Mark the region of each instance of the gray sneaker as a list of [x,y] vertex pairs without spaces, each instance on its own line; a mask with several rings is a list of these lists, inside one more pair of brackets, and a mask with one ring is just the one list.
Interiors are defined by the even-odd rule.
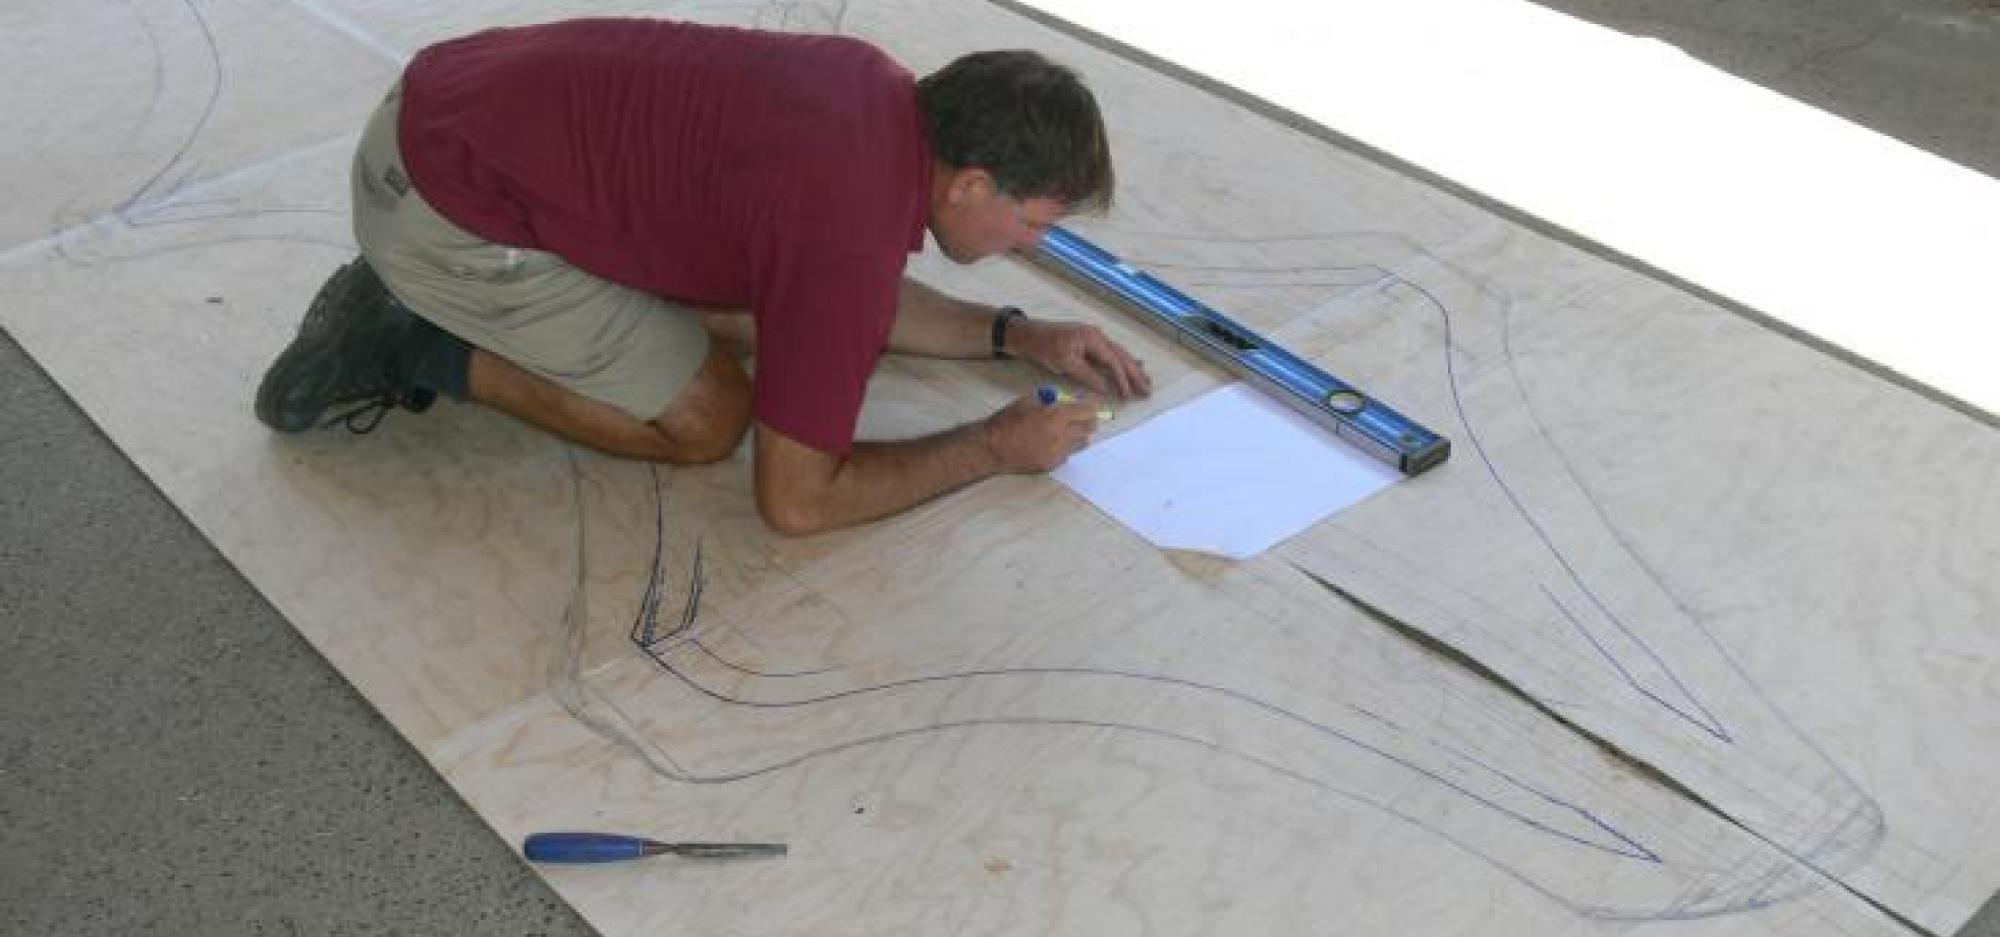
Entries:
[[[340,423],[356,434],[372,431],[389,409],[399,407],[419,413],[435,401],[435,392],[413,385],[413,375],[437,328],[409,311],[390,293],[365,258],[359,257],[337,270],[319,290],[303,320],[299,334],[271,365],[258,388],[254,412],[261,422],[278,432],[293,433]],[[326,410],[351,404],[350,409],[323,420]]]

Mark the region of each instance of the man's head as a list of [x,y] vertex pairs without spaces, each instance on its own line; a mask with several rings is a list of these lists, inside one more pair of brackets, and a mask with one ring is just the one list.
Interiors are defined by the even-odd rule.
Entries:
[[930,229],[947,255],[959,263],[1035,244],[1050,225],[1069,213],[1109,208],[1115,181],[1105,131],[1094,97],[1073,72],[1029,50],[980,52],[964,56],[918,82],[918,98],[937,165],[929,205]]

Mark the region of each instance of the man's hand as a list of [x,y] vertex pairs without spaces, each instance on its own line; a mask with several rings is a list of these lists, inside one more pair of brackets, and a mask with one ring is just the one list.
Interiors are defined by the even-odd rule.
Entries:
[[[1011,321],[1004,334],[1005,351],[1101,395],[1125,398],[1150,395],[1152,383],[1141,362],[1095,327],[1079,323],[1022,318]],[[991,339],[995,308],[951,297],[906,276],[900,291],[897,315],[888,340],[892,351],[937,357],[982,358],[992,353]]]
[[1013,323],[1008,336],[1009,351],[1017,357],[1030,361],[1053,374],[1068,378],[1100,394],[1125,398],[1150,395],[1151,381],[1142,362],[1094,326],[1083,323],[1020,319]]
[[981,427],[998,471],[1009,473],[1045,472],[1054,469],[1087,444],[1097,425],[1097,403],[1088,399],[1044,406],[1035,395],[1031,394],[996,412],[985,420]]

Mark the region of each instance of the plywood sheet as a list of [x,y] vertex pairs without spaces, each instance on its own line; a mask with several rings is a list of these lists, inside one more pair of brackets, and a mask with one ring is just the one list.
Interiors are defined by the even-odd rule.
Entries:
[[[1267,933],[1285,931],[1602,934],[1645,920],[1682,934],[1889,934],[1898,927],[1849,888],[1928,924],[1964,915],[1996,882],[1987,799],[1996,767],[1992,561],[2000,543],[1990,431],[1673,292],[987,4],[701,5],[662,10],[730,22],[845,30],[880,42],[921,72],[973,47],[1038,46],[1087,71],[1114,125],[1121,207],[1085,231],[1455,437],[1456,458],[1247,564],[1155,552],[1046,478],[999,478],[882,524],[806,540],[775,539],[755,521],[746,460],[671,472],[580,454],[475,407],[393,415],[374,435],[272,438],[248,417],[251,390],[320,279],[351,252],[344,210],[346,141],[409,48],[481,24],[558,16],[541,4],[153,2],[85,13],[37,3],[11,14],[30,44],[100,63],[66,111],[13,82],[5,106],[47,132],[4,168],[17,179],[59,162],[76,168],[0,212],[0,320],[248,577],[508,836],[566,826],[792,842],[790,859],[758,865],[649,864],[547,874],[606,933]],[[872,386],[863,432],[907,436],[982,415],[1037,379],[1012,365],[890,360]],[[1148,359],[1160,393],[1119,415],[1124,427],[1215,386],[1221,378],[1031,269],[1004,263],[960,270],[925,260],[920,273],[964,293],[1097,320]],[[1532,700],[1384,625],[1321,580],[1473,656]],[[133,97],[157,86],[156,131],[124,141]],[[281,38],[296,51],[277,62],[256,48]]]

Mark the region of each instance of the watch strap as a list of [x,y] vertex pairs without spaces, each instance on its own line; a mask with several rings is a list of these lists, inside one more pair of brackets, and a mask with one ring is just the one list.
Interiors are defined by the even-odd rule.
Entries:
[[991,326],[991,349],[993,358],[1005,360],[1013,356],[1006,351],[1006,336],[1009,325],[1015,318],[1025,318],[1025,314],[1020,308],[1010,305],[997,307]]

